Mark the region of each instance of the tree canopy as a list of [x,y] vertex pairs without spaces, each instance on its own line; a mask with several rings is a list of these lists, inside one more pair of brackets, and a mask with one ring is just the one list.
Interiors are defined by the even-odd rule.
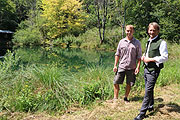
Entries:
[[47,30],[47,35],[51,38],[56,38],[62,36],[63,36],[66,34],[78,34],[78,31],[82,31],[84,26],[85,26],[84,21],[85,15],[82,10],[81,8],[82,8],[81,2],[80,2],[76,0],[42,0],[42,6],[43,12],[42,10],[42,15],[46,20],[44,26],[46,26]]
[[[155,21],[160,24],[161,28],[161,35],[163,39],[167,39],[169,41],[179,43],[180,33],[180,0],[150,0],[152,1],[144,0],[87,0],[0,0],[0,29],[6,29],[18,32],[21,31],[23,35],[23,30],[29,30],[30,32],[25,32],[31,34],[31,31],[33,35],[38,35],[42,39],[48,39],[52,41],[59,38],[69,35],[77,36],[84,33],[86,31],[98,27],[100,32],[103,28],[103,40],[108,41],[112,41],[106,38],[106,31],[110,30],[115,27],[119,27],[122,32],[122,38],[124,35],[123,33],[125,24],[131,24],[135,26],[135,37],[142,38],[147,36],[146,32],[148,24]],[[37,30],[37,34],[33,33]],[[17,35],[15,32],[15,38]]]

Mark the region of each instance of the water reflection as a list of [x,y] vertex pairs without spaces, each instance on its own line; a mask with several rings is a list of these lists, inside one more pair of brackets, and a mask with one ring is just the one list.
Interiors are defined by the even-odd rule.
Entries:
[[65,49],[57,47],[22,47],[18,48],[15,48],[14,51],[16,55],[20,57],[20,64],[27,65],[35,64],[37,65],[56,64],[60,67],[64,67],[72,71],[81,70],[88,66],[95,66],[99,65],[108,66],[113,66],[114,58],[114,52],[100,51],[91,50],[79,49],[72,48],[70,49]]

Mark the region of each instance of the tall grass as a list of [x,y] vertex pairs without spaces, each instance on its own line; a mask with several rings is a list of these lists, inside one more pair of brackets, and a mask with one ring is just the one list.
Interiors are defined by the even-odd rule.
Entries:
[[[98,67],[92,66],[87,68],[84,72],[80,73],[72,73],[62,67],[58,67],[57,63],[47,65],[27,65],[26,67],[22,66],[16,66],[19,68],[15,70],[9,67],[8,72],[4,72],[7,78],[5,82],[2,78],[0,88],[1,86],[0,97],[1,95],[0,108],[1,110],[16,111],[22,111],[26,112],[31,111],[45,111],[43,110],[52,111],[61,111],[66,109],[74,104],[76,104],[80,106],[86,104],[86,105],[92,102],[97,99],[106,99],[107,96],[112,95],[109,91],[112,91],[111,85],[109,79],[110,74],[109,74],[108,70],[100,66]],[[9,60],[14,59],[15,62],[9,63],[9,66],[15,66],[13,65],[19,61],[16,59],[11,54],[7,55],[1,65],[7,64]],[[108,87],[107,85],[108,82]]]
[[179,85],[180,81],[180,73],[179,75],[180,71],[180,45],[176,44],[174,44],[168,43],[167,46],[168,46],[169,58],[167,62],[166,61],[165,66],[162,70],[158,80],[157,83],[162,86],[167,85],[173,83],[178,83]]
[[[0,83],[0,111],[4,110],[12,112],[17,111],[29,112],[40,111],[45,111],[53,112],[51,111],[59,112],[63,111],[74,105],[81,106],[88,105],[97,100],[104,100],[112,98],[113,94],[113,82],[114,74],[112,71],[112,65],[96,64],[91,64],[94,62],[90,62],[87,66],[84,66],[84,69],[76,72],[69,71],[68,67],[58,63],[59,62],[51,62],[51,64],[28,64],[25,66],[21,65],[20,59],[11,53],[8,53],[2,61],[0,61],[0,76],[1,74]],[[180,77],[179,72],[180,72],[179,65],[180,67],[179,56],[180,52],[179,50],[180,46],[175,44],[169,45],[168,43],[169,56],[169,60],[165,63],[165,67],[161,72],[156,85],[161,86],[168,85],[172,83],[180,83],[179,81]],[[132,89],[132,93],[138,93],[144,88],[143,69],[142,66],[136,81],[135,85]],[[124,90],[125,84],[120,86],[120,96],[124,96]]]

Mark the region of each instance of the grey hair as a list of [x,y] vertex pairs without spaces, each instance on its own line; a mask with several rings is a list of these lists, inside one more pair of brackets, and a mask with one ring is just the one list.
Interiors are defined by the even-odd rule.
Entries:
[[158,23],[154,22],[153,22],[149,24],[148,28],[149,30],[150,25],[155,26],[156,26],[159,31],[160,29],[160,27]]

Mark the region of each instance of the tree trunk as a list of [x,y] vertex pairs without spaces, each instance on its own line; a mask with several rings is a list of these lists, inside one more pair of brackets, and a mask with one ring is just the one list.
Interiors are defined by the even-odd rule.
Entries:
[[98,1],[96,0],[95,0],[95,4],[96,12],[98,20],[98,27],[99,31],[100,43],[102,41],[101,30],[100,16],[100,14],[99,10],[100,10]]
[[126,6],[125,4],[124,11],[124,16],[123,20],[124,18],[123,23],[122,30],[123,28],[122,35],[123,39],[125,36],[124,34],[126,21],[125,22],[126,16]]
[[101,45],[104,41],[105,35],[105,29],[106,21],[107,17],[106,19],[107,13],[107,0],[104,0],[103,4],[104,10],[103,15],[104,13],[103,18],[103,34],[102,41],[100,43]]

